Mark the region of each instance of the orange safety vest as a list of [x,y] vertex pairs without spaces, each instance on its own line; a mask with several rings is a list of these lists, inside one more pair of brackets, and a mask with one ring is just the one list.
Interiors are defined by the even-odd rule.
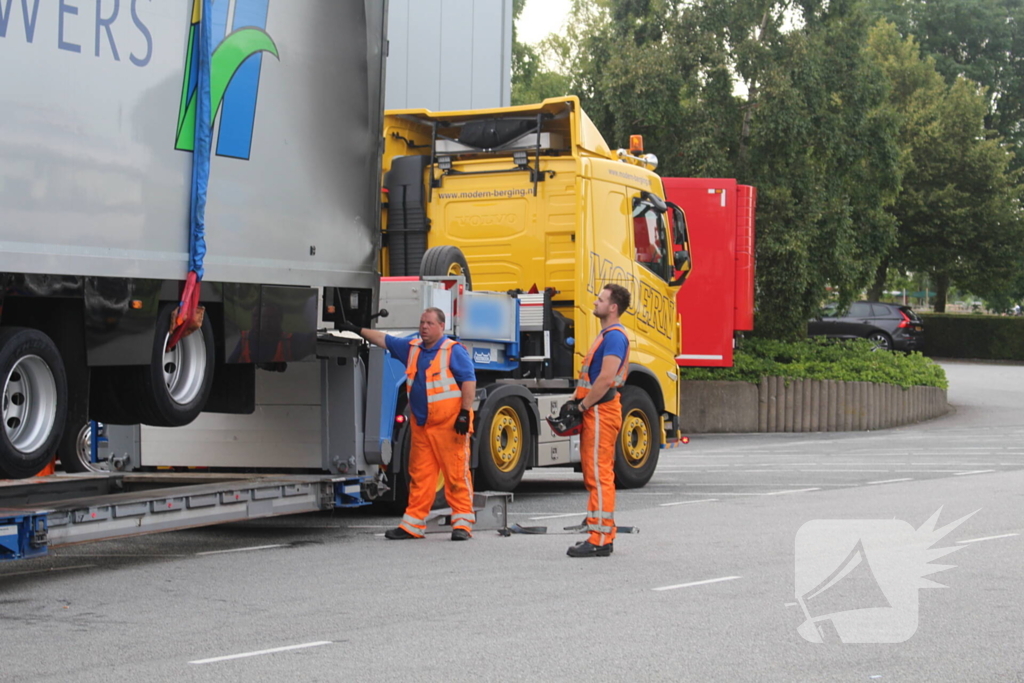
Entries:
[[[616,324],[603,329],[596,338],[584,359],[579,373],[575,398],[581,399],[588,395],[592,387],[590,376],[590,366],[595,353],[603,341],[606,333],[616,329],[626,334],[625,328],[620,324]],[[613,381],[613,387],[617,389],[624,386],[628,374],[629,352],[628,335],[626,354]]]
[[[452,422],[462,408],[462,392],[450,369],[450,358],[452,350],[458,343],[450,338],[445,338],[425,372],[426,396],[428,406],[427,425]],[[418,359],[422,345],[422,339],[412,339],[410,343],[410,351],[406,368],[407,382],[407,390],[411,393],[417,370]]]

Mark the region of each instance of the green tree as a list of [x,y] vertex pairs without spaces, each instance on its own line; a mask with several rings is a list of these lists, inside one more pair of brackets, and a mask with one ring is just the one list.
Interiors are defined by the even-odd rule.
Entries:
[[613,145],[624,145],[630,133],[643,133],[648,149],[661,157],[663,176],[730,176],[758,187],[757,284],[758,334],[789,338],[805,335],[806,324],[831,286],[848,303],[872,278],[880,258],[894,241],[894,219],[884,208],[893,202],[899,185],[896,121],[889,106],[886,81],[863,49],[869,24],[855,4],[846,0],[791,2],[638,0],[576,0],[574,21],[567,37],[574,47],[573,82],[588,112]]
[[570,78],[562,73],[545,68],[544,58],[549,50],[546,40],[538,47],[519,42],[516,25],[525,6],[526,0],[513,0],[513,31],[511,97],[513,105],[529,104],[541,101],[546,98],[567,95],[570,91]]
[[899,226],[897,244],[889,262],[903,270],[928,272],[937,291],[935,310],[943,312],[951,283],[989,300],[1011,297],[1014,282],[1024,262],[1024,226],[1021,219],[1017,173],[1010,169],[1012,154],[996,139],[989,137],[984,125],[987,109],[985,94],[975,82],[959,77],[948,87],[937,71],[932,57],[922,57],[913,38],[902,39],[893,24],[882,23],[871,31],[868,50],[892,86],[889,104],[899,113],[902,176],[902,189],[891,211]]
[[1016,152],[1015,167],[1024,165],[1024,63],[1019,55],[1024,54],[1024,0],[868,0],[871,11],[893,22],[904,37],[914,36],[924,54],[935,58],[935,67],[949,86],[962,76],[986,87],[985,96],[987,105],[986,128],[996,131]]

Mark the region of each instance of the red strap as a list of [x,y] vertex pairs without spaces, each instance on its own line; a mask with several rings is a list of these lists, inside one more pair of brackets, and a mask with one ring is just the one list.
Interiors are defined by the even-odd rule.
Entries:
[[167,345],[167,350],[171,350],[190,329],[190,324],[194,317],[199,300],[201,284],[198,280],[196,272],[191,271],[187,277],[180,304],[175,317],[173,330]]

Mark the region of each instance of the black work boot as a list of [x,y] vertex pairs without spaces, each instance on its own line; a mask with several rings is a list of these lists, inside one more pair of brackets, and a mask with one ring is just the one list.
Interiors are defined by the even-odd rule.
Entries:
[[454,529],[451,534],[451,541],[461,541],[470,540],[471,536],[470,532],[464,529]]
[[421,538],[410,533],[400,527],[387,530],[384,534],[384,538],[391,540],[404,540]]
[[568,549],[567,555],[571,557],[605,557],[610,556],[613,552],[613,543],[609,543],[602,546],[598,546],[594,545],[588,541],[584,541],[573,546]]

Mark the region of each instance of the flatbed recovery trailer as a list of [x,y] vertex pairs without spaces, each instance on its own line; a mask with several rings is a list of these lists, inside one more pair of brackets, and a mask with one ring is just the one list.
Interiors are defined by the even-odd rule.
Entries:
[[49,548],[70,544],[274,516],[367,505],[360,495],[361,477],[273,474],[243,475],[161,472],[157,473],[86,473],[53,475],[42,478],[0,481],[0,560],[13,560],[44,556]]

